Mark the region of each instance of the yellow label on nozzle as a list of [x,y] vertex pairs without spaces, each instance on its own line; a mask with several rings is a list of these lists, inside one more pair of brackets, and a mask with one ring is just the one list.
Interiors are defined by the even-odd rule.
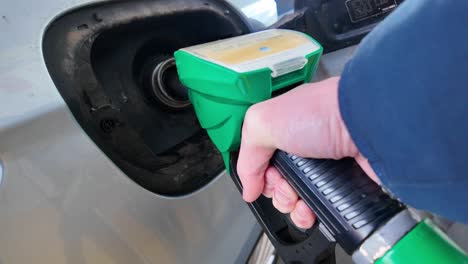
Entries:
[[291,49],[310,42],[310,40],[304,36],[290,32],[282,33],[277,31],[273,31],[243,39],[233,39],[233,41],[221,43],[218,45],[201,47],[200,49],[193,51],[203,56],[216,60],[226,64],[237,64],[242,62],[249,61]]
[[[269,30],[232,38],[194,46],[181,50],[183,50],[201,58],[221,65],[239,72],[245,72],[267,67],[272,69],[272,77],[289,72],[305,65],[305,55],[315,51],[320,48],[313,40],[304,34],[295,31],[274,29],[276,30]],[[282,63],[288,61],[293,61],[294,68],[288,69],[281,69],[277,72],[278,65],[287,65]]]

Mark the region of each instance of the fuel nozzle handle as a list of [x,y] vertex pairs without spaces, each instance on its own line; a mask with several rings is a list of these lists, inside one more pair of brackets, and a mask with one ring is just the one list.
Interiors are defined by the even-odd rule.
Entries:
[[303,158],[278,150],[272,158],[271,162],[291,185],[305,202],[314,212],[321,223],[348,254],[352,254],[370,234],[402,210],[404,206],[384,192],[379,185],[369,178],[354,160],[350,158],[339,160],[315,159]]

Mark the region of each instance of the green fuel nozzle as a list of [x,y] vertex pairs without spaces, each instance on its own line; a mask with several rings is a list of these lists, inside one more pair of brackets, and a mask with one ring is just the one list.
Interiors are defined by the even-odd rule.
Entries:
[[[307,159],[278,150],[272,158],[271,162],[288,181],[306,203],[316,214],[320,224],[314,226],[310,236],[306,239],[294,241],[284,240],[278,232],[287,220],[277,221],[280,217],[269,202],[255,201],[249,205],[282,258],[287,262],[322,262],[321,256],[337,243],[358,263],[440,263],[446,260],[452,263],[468,263],[468,256],[435,226],[427,220],[419,223],[413,219],[404,205],[391,197],[372,181],[352,159],[334,160]],[[180,49],[174,53],[180,81],[188,88],[188,94],[202,128],[206,130],[211,139],[221,153],[227,170],[240,189],[242,188],[236,173],[236,152],[240,147],[241,129],[246,111],[251,105],[271,98],[276,91],[280,92],[310,81],[317,66],[323,49],[318,42],[305,34],[289,30],[269,30]]]
[[294,84],[309,82],[316,67],[323,48],[314,40],[305,34],[288,30],[270,30],[186,48],[174,52],[180,80],[188,89],[189,97],[193,105],[201,127],[206,130],[210,138],[222,154],[226,168],[229,172],[230,153],[237,150],[240,144],[241,128],[246,111],[251,105],[271,98],[274,91],[282,89]]

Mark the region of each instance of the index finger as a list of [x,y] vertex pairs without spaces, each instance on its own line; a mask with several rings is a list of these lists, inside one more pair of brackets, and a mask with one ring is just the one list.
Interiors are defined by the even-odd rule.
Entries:
[[264,176],[270,160],[276,148],[273,145],[270,139],[269,131],[268,127],[270,126],[269,122],[265,122],[265,117],[262,113],[263,103],[253,106],[247,111],[242,130],[242,135],[241,144],[237,166],[237,171],[243,186],[243,197],[246,202],[251,202],[257,199],[263,191],[264,185]]

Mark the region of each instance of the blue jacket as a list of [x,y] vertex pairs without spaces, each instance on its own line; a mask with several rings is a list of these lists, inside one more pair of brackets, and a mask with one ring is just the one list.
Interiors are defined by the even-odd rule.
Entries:
[[361,153],[366,157],[386,188],[402,201],[419,209],[430,211],[456,221],[468,223],[468,7],[468,0],[407,0],[372,31],[361,43],[353,59],[347,64],[340,80],[339,91],[340,111],[352,137]]

